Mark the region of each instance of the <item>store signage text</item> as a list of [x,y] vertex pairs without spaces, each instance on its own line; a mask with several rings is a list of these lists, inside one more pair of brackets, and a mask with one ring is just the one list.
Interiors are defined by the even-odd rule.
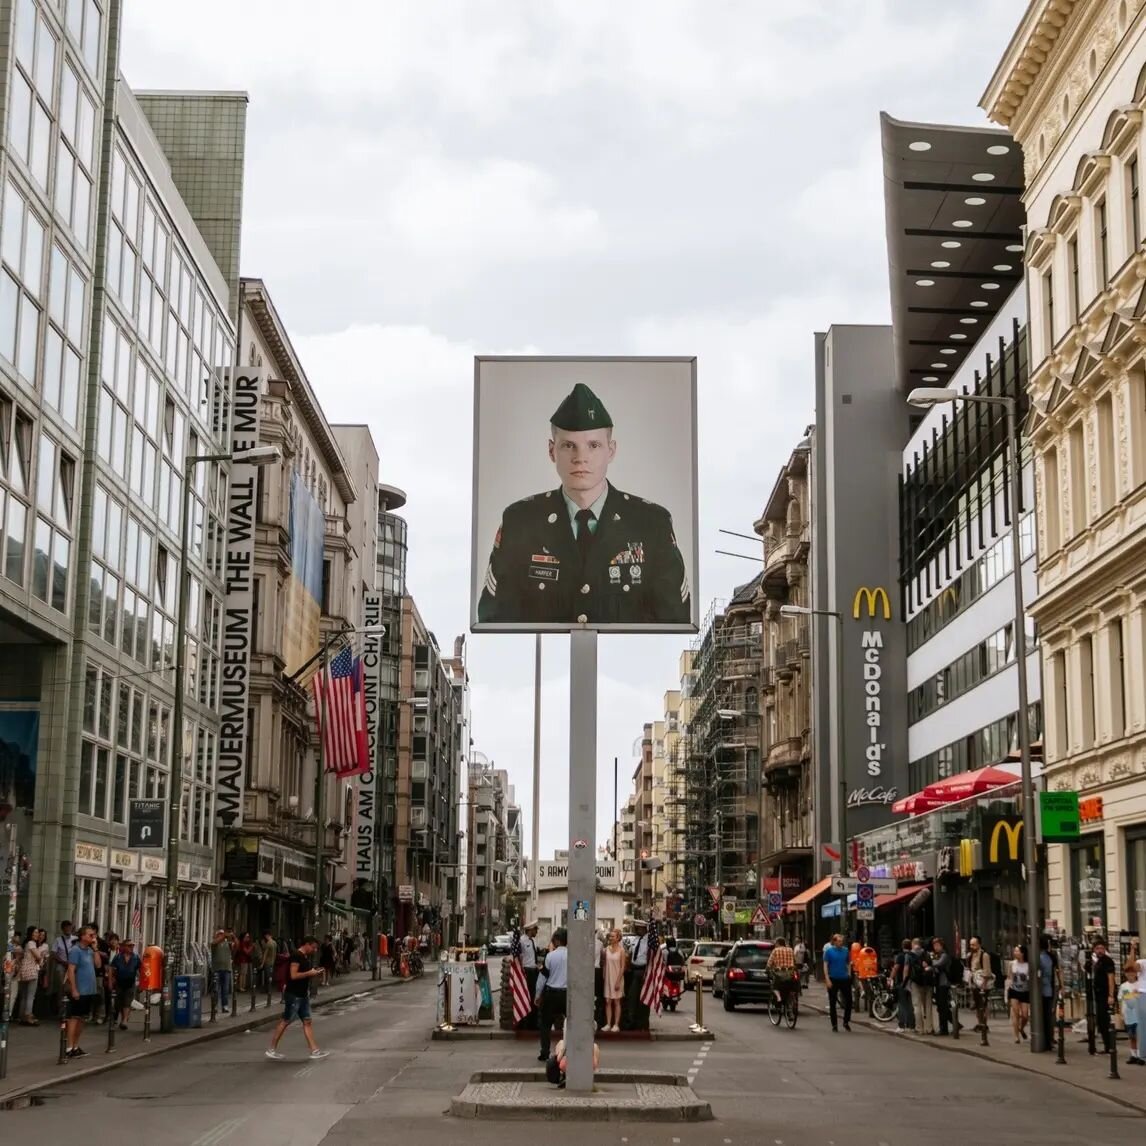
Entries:
[[855,808],[865,806],[891,806],[898,798],[898,790],[894,788],[886,788],[882,786],[877,786],[870,788],[859,788],[851,790],[848,794],[847,801],[848,808]]
[[[537,889],[567,885],[569,876],[569,866],[567,861],[558,862],[542,861],[538,865]],[[595,863],[595,876],[597,881],[604,885],[617,885],[619,881],[618,866],[615,861]]]
[[373,881],[376,877],[374,866],[375,851],[374,844],[377,799],[376,777],[379,773],[379,740],[382,634],[382,597],[378,594],[368,593],[363,595],[363,624],[366,630],[362,655],[369,769],[355,778],[357,793],[357,815],[355,841],[355,873],[357,878]]
[[[221,718],[216,791],[216,813],[219,823],[226,828],[235,828],[242,823],[243,789],[247,747],[250,655],[254,625],[253,596],[254,531],[257,509],[257,473],[254,465],[233,464],[230,478],[224,575],[226,598],[220,709]],[[231,453],[257,448],[262,379],[258,373],[244,372],[233,375],[233,391]]]
[[[863,677],[864,681],[866,723],[868,730],[868,742],[865,747],[865,756],[867,763],[866,773],[869,778],[877,778],[881,775],[883,752],[886,746],[880,739],[882,726],[881,695],[882,668],[880,660],[883,643],[882,634],[877,630],[865,630],[861,637],[861,646],[864,651]],[[853,805],[852,798],[858,793],[854,792],[849,795],[849,805],[858,806],[863,803],[891,803],[895,799],[883,800],[862,799]]]
[[1093,823],[1102,821],[1104,816],[1103,796],[1095,796],[1079,800],[1079,818],[1081,823]]
[[1007,817],[1003,816],[993,817],[984,816],[982,821],[986,847],[986,867],[993,868],[1019,865],[1021,861],[1023,822],[1022,818],[1017,816]]

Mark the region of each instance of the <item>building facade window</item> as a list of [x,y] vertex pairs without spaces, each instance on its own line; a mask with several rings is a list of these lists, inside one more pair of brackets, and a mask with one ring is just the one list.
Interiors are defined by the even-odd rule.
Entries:
[[1080,298],[1081,300],[1079,276],[1079,253],[1078,238],[1077,233],[1067,241],[1067,249],[1068,271],[1070,278],[1070,300],[1071,304],[1069,318],[1072,323],[1076,322],[1081,311]]
[[1128,211],[1129,217],[1129,235],[1131,243],[1131,250],[1136,251],[1141,243],[1141,222],[1139,198],[1140,197],[1138,156],[1134,155],[1126,162]]
[[1092,747],[1095,742],[1095,716],[1096,712],[1094,662],[1094,644],[1092,635],[1087,634],[1080,638],[1078,645],[1078,663],[1080,683],[1080,747],[1084,749]]
[[1129,930],[1137,932],[1139,936],[1146,934],[1146,827],[1136,826],[1126,831],[1126,917],[1129,921]]
[[1104,839],[1101,833],[1086,836],[1083,840],[1069,847],[1071,882],[1073,892],[1072,915],[1073,929],[1072,934],[1079,936],[1104,930],[1107,918],[1106,905],[1107,901]]
[[1110,259],[1109,254],[1108,216],[1106,199],[1102,198],[1096,201],[1094,208],[1094,223],[1096,243],[1095,255],[1096,259],[1096,268],[1099,291],[1104,290],[1109,284]]
[[1045,343],[1048,348],[1053,347],[1055,339],[1054,292],[1054,278],[1053,271],[1049,269],[1042,275],[1043,323]]

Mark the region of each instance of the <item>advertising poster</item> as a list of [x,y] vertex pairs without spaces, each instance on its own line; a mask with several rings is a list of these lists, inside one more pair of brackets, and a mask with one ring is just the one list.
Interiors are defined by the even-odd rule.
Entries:
[[290,508],[290,530],[291,574],[284,584],[283,654],[288,676],[306,663],[319,650],[325,520],[324,511],[297,471],[291,473]]
[[475,364],[474,508],[471,577],[471,626],[474,631],[568,631],[581,627],[607,631],[695,632],[698,625],[696,358],[566,358],[478,357]]

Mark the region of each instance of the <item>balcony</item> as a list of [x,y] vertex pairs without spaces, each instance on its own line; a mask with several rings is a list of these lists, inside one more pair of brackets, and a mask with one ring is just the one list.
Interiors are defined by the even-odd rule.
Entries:
[[801,656],[797,640],[790,640],[777,646],[774,657],[774,667],[776,679],[781,682],[786,682],[792,679],[795,670],[800,664]]
[[801,737],[790,737],[779,740],[772,745],[765,760],[763,769],[766,782],[769,786],[786,786],[797,782],[803,766],[803,741]]

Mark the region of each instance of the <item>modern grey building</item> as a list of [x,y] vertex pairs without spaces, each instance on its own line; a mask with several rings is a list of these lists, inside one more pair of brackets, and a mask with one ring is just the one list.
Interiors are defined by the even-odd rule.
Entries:
[[[180,501],[187,457],[228,452],[230,405],[225,373],[234,355],[246,102],[242,93],[133,93],[119,73],[120,0],[19,0],[0,9],[0,55],[5,83],[0,306],[0,733],[5,746],[0,791],[33,872],[18,915],[50,927],[67,916],[161,941],[163,888],[168,877],[181,880],[180,915],[187,944],[206,940],[216,896],[215,809],[224,592],[222,575],[228,470],[217,464],[196,467],[191,498],[191,600],[185,728],[172,729]],[[180,871],[167,873],[163,852],[126,847],[127,802],[136,795],[167,799],[171,753],[184,752]]]

